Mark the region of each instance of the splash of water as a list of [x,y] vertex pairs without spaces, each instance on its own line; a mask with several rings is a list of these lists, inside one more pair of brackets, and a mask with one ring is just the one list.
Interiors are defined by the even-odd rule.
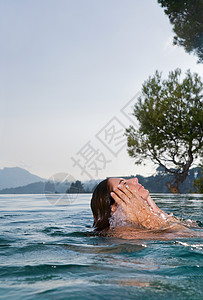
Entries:
[[110,228],[112,229],[118,227],[126,226],[128,224],[126,216],[123,211],[121,207],[118,207],[111,217],[109,221],[110,223]]

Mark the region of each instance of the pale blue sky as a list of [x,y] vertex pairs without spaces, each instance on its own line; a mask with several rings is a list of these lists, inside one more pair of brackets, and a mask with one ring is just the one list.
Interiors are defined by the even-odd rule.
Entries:
[[[142,83],[157,70],[162,71],[165,77],[169,71],[179,67],[184,71],[188,69],[201,75],[202,66],[196,64],[197,58],[184,52],[182,48],[172,46],[172,27],[162,9],[155,0],[27,0],[0,0],[0,136],[1,140],[0,159],[0,168],[15,166],[23,167],[33,173],[47,178],[58,172],[66,172],[81,180],[89,179],[87,175],[83,174],[78,166],[74,167],[71,157],[79,158],[81,154],[80,150],[89,140],[91,145],[109,161],[106,165],[100,161],[100,168],[97,173],[92,170],[92,178],[104,178],[108,176],[114,176],[136,174],[148,175],[153,173],[155,169],[149,162],[146,167],[136,167],[124,148],[115,157],[95,136],[114,116],[126,126],[130,124],[120,110],[141,88]],[[96,164],[96,155],[92,159]]]

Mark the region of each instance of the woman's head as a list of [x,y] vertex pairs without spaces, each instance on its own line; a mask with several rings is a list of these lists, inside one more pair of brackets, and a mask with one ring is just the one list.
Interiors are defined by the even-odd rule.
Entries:
[[140,195],[143,199],[147,199],[149,195],[149,191],[145,189],[142,185],[138,183],[138,179],[137,178],[133,178],[126,180],[122,178],[109,178],[105,180],[104,180],[98,184],[93,193],[91,201],[91,207],[94,218],[94,222],[93,226],[94,226],[96,230],[101,231],[101,230],[108,229],[110,225],[110,219],[112,215],[115,211],[117,207],[117,205],[114,200],[111,196],[110,193],[122,182],[129,185],[129,187],[135,189],[139,196]]

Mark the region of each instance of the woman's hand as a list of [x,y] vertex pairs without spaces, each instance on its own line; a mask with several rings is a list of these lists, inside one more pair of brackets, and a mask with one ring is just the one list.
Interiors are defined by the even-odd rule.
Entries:
[[121,207],[124,214],[126,215],[127,221],[136,225],[142,225],[143,221],[147,218],[147,214],[150,210],[148,205],[146,201],[140,196],[138,194],[136,190],[132,189],[127,185],[125,185],[121,183],[111,194],[112,197],[115,201],[117,205]]
[[[111,194],[112,198],[115,200],[116,204],[122,208],[122,210],[126,217],[128,222],[132,223],[135,225],[143,227],[149,229],[156,229],[162,227],[165,222],[163,217],[160,213],[162,212],[156,205],[151,198],[149,199],[144,199],[140,196],[138,194],[136,190],[132,189],[127,185],[121,183]],[[153,208],[157,210],[156,212],[153,212]]]

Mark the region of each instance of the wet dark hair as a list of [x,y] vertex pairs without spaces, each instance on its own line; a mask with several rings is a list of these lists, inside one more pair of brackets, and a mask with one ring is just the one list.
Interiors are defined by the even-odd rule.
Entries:
[[111,207],[115,201],[114,200],[110,195],[110,192],[108,183],[108,179],[105,179],[97,185],[93,193],[91,201],[91,207],[94,218],[94,222],[93,225],[97,231],[101,231],[109,228],[110,225],[109,220],[111,216]]

